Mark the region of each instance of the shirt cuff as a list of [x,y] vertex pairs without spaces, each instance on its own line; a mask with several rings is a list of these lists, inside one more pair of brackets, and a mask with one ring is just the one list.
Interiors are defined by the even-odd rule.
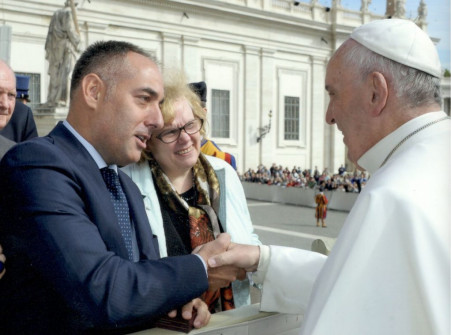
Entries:
[[252,273],[252,281],[256,284],[258,285],[263,284],[269,265],[270,261],[270,247],[265,245],[259,245],[260,251],[259,263],[256,271]]
[[201,260],[205,270],[207,278],[208,278],[208,270],[206,262],[204,261],[202,257],[198,254],[193,254],[196,256]]

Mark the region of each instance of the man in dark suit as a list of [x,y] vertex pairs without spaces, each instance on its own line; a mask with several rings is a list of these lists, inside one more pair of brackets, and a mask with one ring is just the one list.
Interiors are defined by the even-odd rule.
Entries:
[[38,136],[37,128],[33,116],[32,109],[25,104],[29,101],[29,83],[30,77],[28,76],[15,74],[16,84],[16,99],[14,111],[8,123],[4,128],[0,130],[0,134],[14,142],[21,142],[34,137]]
[[[206,258],[228,247],[229,240],[221,238],[202,247],[197,254],[159,259],[157,239],[152,234],[139,190],[131,180],[117,168],[138,160],[153,130],[164,125],[158,104],[163,100],[162,76],[154,60],[141,49],[129,43],[110,41],[95,43],[86,50],[75,65],[71,85],[71,101],[67,120],[58,124],[48,136],[37,138],[18,144],[6,154],[0,165],[0,175],[9,177],[0,179],[0,241],[8,258],[7,271],[0,283],[0,306],[8,306],[0,314],[0,334],[47,334],[107,332],[114,331],[122,333],[151,326],[156,318],[183,305],[183,316],[190,319],[193,306],[197,309],[196,327],[208,323],[209,315],[205,304],[197,299],[209,286],[206,270]],[[124,217],[117,216],[110,193],[102,176],[104,168],[112,169],[126,198],[128,225],[126,234],[122,225]]]
[[0,135],[18,143],[34,137],[37,137],[38,135],[36,124],[34,120],[33,115],[31,108],[16,99],[14,111],[9,122],[4,128],[0,130]]

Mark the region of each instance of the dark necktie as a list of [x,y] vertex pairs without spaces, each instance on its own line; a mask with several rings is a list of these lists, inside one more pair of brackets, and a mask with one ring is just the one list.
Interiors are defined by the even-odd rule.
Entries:
[[113,170],[107,167],[100,170],[103,178],[108,189],[110,193],[110,197],[113,204],[115,213],[117,217],[120,228],[128,253],[129,260],[133,261],[133,255],[132,234],[130,216],[128,203],[125,195],[121,186],[119,178],[117,173]]

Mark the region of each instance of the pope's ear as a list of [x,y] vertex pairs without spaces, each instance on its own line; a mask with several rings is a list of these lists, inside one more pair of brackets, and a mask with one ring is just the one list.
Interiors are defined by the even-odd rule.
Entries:
[[387,103],[388,95],[388,84],[386,79],[382,73],[378,72],[374,72],[369,75],[369,86],[372,93],[370,105],[371,107],[371,114],[374,116],[379,116],[384,109]]
[[83,95],[87,105],[93,108],[96,108],[100,100],[104,85],[103,81],[101,80],[99,76],[93,73],[90,73],[83,78],[82,83],[82,87]]

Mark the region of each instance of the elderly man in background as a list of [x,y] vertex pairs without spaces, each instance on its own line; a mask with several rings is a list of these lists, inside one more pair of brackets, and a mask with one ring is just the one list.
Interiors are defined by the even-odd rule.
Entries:
[[16,74],[16,89],[17,93],[13,115],[7,125],[2,129],[0,129],[0,135],[1,135],[13,141],[18,143],[38,136],[37,128],[36,125],[31,108],[26,105],[26,102],[30,102],[29,95],[29,83],[30,77],[28,76]]
[[[394,19],[375,21],[357,28],[332,57],[327,67],[326,86],[330,99],[326,117],[327,123],[336,125],[343,134],[350,160],[373,175],[360,194],[347,219],[328,259],[312,252],[275,246],[267,247],[232,245],[227,252],[209,260],[211,266],[234,264],[255,272],[253,276],[255,282],[263,285],[261,310],[297,313],[306,311],[301,334],[312,335],[320,334],[349,335],[450,334],[450,211],[451,195],[449,165],[450,159],[450,118],[441,110],[440,87],[441,67],[436,49],[427,34],[410,21]],[[432,170],[438,182],[432,182],[427,176]]]
[[[16,100],[16,78],[13,71],[4,61],[0,60],[0,130],[4,128],[7,125],[13,114]],[[0,160],[4,155],[15,143],[4,136],[0,135]],[[5,273],[5,267],[4,265],[6,258],[0,245],[0,278],[2,278]]]
[[[4,61],[0,60],[0,130],[4,128],[8,123],[13,115],[16,98],[16,78],[13,71]],[[3,155],[16,143],[1,135],[0,136],[0,160],[3,156]]]

